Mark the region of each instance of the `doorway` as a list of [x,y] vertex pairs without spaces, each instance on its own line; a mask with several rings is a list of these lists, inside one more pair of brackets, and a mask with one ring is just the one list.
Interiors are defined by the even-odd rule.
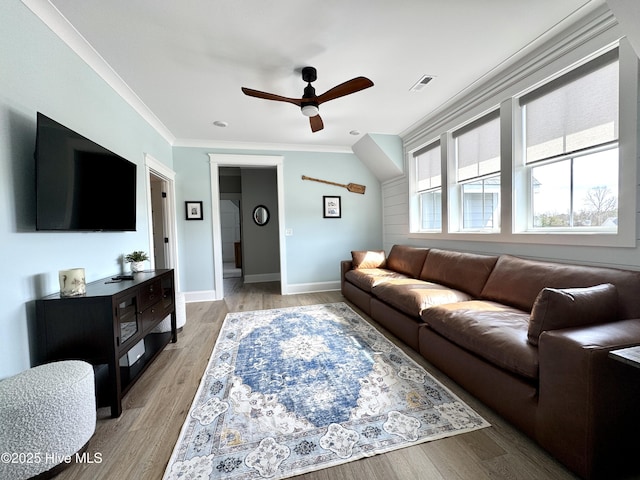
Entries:
[[166,248],[168,245],[168,238],[165,230],[165,211],[164,204],[166,197],[166,183],[164,180],[153,173],[150,173],[150,196],[152,213],[151,220],[152,245],[153,245],[150,257],[153,258],[153,264],[156,269],[168,269]]
[[252,167],[256,168],[275,167],[276,171],[277,197],[278,210],[277,223],[277,229],[280,271],[281,294],[287,294],[287,279],[285,245],[285,235],[283,173],[283,156],[216,154],[210,154],[211,177],[212,195],[211,199],[212,205],[213,250],[214,266],[214,295],[216,300],[224,299],[224,265],[222,249],[221,202],[219,180],[221,167]]
[[[176,216],[174,195],[175,187],[175,172],[149,155],[145,153],[145,180],[147,204],[147,211],[149,238],[149,248],[151,269],[173,269],[178,271],[178,265],[176,239]],[[179,277],[175,276],[176,291],[179,291]]]
[[241,232],[241,204],[240,199],[230,199],[228,194],[221,194],[220,209],[222,244],[223,266],[223,278],[237,278],[242,277],[242,258],[241,241],[242,237]]

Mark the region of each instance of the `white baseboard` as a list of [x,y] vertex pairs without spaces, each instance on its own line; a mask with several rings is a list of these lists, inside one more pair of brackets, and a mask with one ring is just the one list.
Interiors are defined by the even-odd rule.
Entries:
[[[331,281],[329,282],[322,282],[298,284],[290,284],[283,287],[283,295],[313,293],[332,291],[339,291],[341,286],[339,281]],[[215,290],[201,291],[183,292],[186,303],[208,302],[217,300]],[[264,275],[256,275],[250,276],[250,280],[244,279],[244,283],[255,283],[275,281],[280,280],[279,274],[273,274],[278,276],[276,279],[270,277],[266,280]]]
[[340,281],[332,281],[330,282],[319,282],[315,283],[295,284],[290,284],[286,286],[285,291],[287,295],[292,294],[312,293],[316,293],[330,291],[339,291],[341,286]]
[[215,290],[208,291],[200,291],[184,292],[185,302],[186,303],[208,302],[217,300]]

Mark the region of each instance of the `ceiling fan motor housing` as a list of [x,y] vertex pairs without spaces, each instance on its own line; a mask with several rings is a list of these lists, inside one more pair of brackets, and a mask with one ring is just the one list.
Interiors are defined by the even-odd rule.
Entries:
[[[315,99],[317,98],[314,87],[312,86],[310,82],[316,80],[316,73],[314,67],[306,67],[303,70],[303,79],[309,82],[307,86],[305,87],[301,105],[301,110],[303,114],[308,117],[312,117],[318,115],[319,111],[319,103]],[[309,76],[309,72],[304,70],[309,69],[313,70],[313,80],[308,80]]]
[[302,77],[303,81],[310,83],[315,81],[317,78],[317,72],[315,68],[310,66],[309,66],[302,68]]

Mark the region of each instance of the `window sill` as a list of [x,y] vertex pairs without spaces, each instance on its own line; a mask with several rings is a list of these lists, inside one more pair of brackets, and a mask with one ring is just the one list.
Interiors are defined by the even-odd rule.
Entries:
[[430,240],[451,240],[477,242],[490,242],[520,244],[545,245],[588,246],[625,248],[636,248],[636,239],[632,232],[613,234],[608,234],[591,232],[575,233],[524,232],[514,233],[490,232],[482,232],[472,233],[466,232],[454,233],[412,232],[407,236],[411,239]]

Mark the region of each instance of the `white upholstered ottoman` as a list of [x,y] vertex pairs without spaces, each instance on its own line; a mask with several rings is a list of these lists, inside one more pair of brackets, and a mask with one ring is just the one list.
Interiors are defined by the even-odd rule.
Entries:
[[24,371],[12,377],[0,381],[0,462],[0,479],[7,480],[26,479],[50,470],[58,465],[65,463],[69,456],[74,460],[75,455],[89,440],[95,431],[96,421],[96,406],[93,366],[83,361],[68,360],[41,365]]

